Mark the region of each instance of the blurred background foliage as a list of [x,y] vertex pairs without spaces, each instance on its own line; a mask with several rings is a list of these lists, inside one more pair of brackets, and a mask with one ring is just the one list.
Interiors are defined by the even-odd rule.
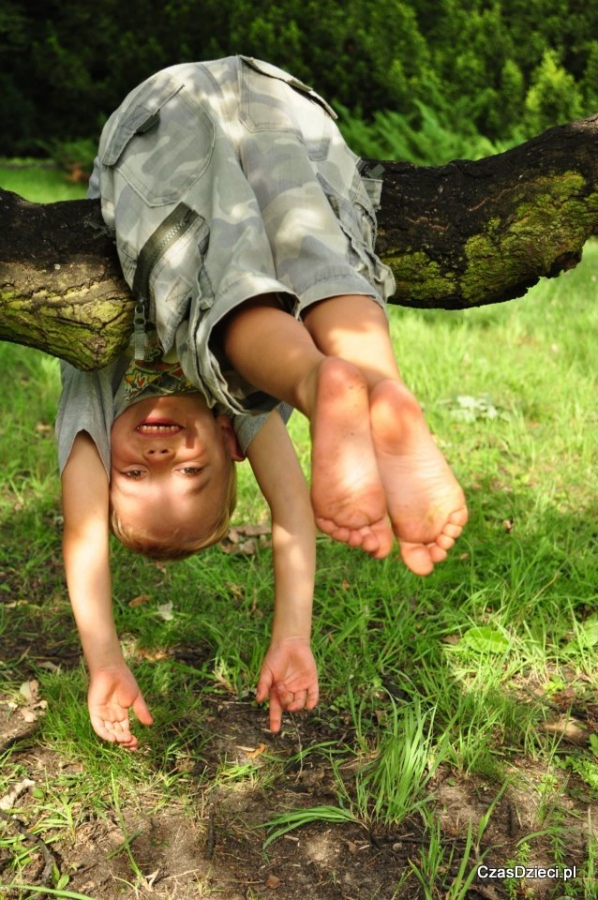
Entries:
[[107,0],[93,5],[79,0],[46,0],[42,6],[26,0],[3,0],[0,10],[0,156],[63,156],[65,146],[81,156],[95,144],[103,122],[130,89],[156,70],[175,63],[241,53],[268,59],[309,82],[337,107],[348,141],[362,154],[435,165],[460,155],[475,158],[506,148],[550,127],[598,111],[598,5],[582,0],[325,0],[128,0]]

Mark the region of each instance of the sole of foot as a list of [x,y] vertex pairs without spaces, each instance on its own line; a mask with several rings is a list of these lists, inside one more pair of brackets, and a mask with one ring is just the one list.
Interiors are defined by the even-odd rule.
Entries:
[[389,553],[393,542],[393,536],[387,516],[385,490],[381,480],[371,433],[369,396],[366,381],[357,367],[340,359],[328,358],[322,362],[319,372],[314,413],[311,419],[312,445],[312,503],[318,527],[337,540],[356,546],[360,546],[373,555]]
[[371,422],[374,447],[393,531],[399,543],[403,561],[415,574],[428,575],[433,569],[435,564],[444,560],[467,521],[467,508],[462,490],[431,434],[416,399],[403,384],[393,381],[381,381],[373,390],[371,396]]

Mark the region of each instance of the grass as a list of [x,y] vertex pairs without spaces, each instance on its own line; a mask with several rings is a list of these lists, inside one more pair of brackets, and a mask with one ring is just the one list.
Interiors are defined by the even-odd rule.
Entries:
[[85,198],[86,190],[86,185],[69,181],[65,174],[64,170],[50,162],[46,165],[40,166],[38,161],[32,160],[0,160],[0,188],[17,193],[33,202],[44,203]]
[[[150,872],[137,858],[135,813],[177,805],[190,816],[245,787],[271,797],[286,772],[324,765],[329,781],[329,800],[309,806],[264,808],[262,837],[272,854],[282,833],[298,832],[308,823],[354,822],[365,831],[399,831],[405,822],[419,823],[423,843],[397,875],[397,896],[464,897],[497,823],[499,806],[509,797],[520,823],[513,859],[570,865],[572,820],[575,827],[577,880],[559,885],[560,897],[595,897],[596,841],[590,815],[598,800],[598,741],[582,735],[584,727],[597,727],[596,678],[598,554],[598,458],[596,337],[598,322],[598,245],[590,244],[578,269],[534,289],[521,301],[460,313],[391,310],[391,326],[404,378],[423,403],[427,418],[467,493],[471,522],[449,560],[423,581],[405,571],[395,557],[378,563],[320,538],[313,641],[321,675],[322,698],[309,744],[296,737],[293,753],[271,750],[238,762],[235,746],[219,750],[219,761],[202,769],[201,760],[211,760],[217,704],[241,704],[263,726],[265,712],[250,704],[261,659],[267,645],[272,602],[270,551],[262,548],[254,556],[224,555],[218,548],[179,564],[154,565],[114,547],[114,609],[123,643],[157,721],[135,756],[98,743],[87,722],[85,683],[60,566],[60,506],[52,428],[59,391],[58,362],[33,351],[3,343],[0,353],[5,388],[0,404],[0,640],[5,648],[0,665],[0,697],[17,709],[28,706],[19,689],[24,678],[37,677],[44,702],[34,733],[5,748],[0,769],[0,798],[32,770],[29,756],[46,752],[63,761],[66,769],[51,778],[35,770],[36,791],[20,799],[14,809],[47,844],[73,841],[89,818],[121,823],[120,853],[134,890]],[[31,876],[36,844],[0,824],[0,883],[17,886]],[[245,463],[240,466],[238,524],[266,522],[266,511]],[[309,456],[306,424],[295,415],[289,426],[303,461]],[[77,896],[61,871],[46,894],[61,897]],[[42,201],[31,173],[10,188]],[[455,825],[448,801],[458,795],[461,812]],[[517,882],[503,896],[525,896]],[[301,733],[297,722],[289,721],[288,734]],[[573,718],[582,736],[572,739]]]

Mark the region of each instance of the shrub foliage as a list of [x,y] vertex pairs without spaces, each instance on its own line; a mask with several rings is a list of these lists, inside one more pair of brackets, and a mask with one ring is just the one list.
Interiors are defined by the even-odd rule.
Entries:
[[[552,125],[598,110],[598,5],[581,0],[333,0],[204,0],[107,0],[94,6],[77,0],[46,0],[42,13],[26,0],[4,0],[0,13],[0,112],[4,126],[0,134],[0,155],[43,154],[52,143],[96,137],[106,117],[134,85],[159,68],[179,62],[242,53],[269,59],[308,81],[349,114],[373,125],[375,140],[404,127],[381,146],[413,145],[413,132],[431,129],[433,122],[466,138],[465,146],[483,149],[526,138]],[[414,159],[428,161],[424,145],[416,147]]]

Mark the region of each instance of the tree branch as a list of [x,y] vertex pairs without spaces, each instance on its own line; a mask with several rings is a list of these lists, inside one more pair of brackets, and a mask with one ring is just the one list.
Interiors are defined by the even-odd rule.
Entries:
[[99,201],[71,201],[42,205],[28,203],[16,194],[0,191],[0,339],[36,347],[86,370],[105,366],[127,343],[132,328],[134,301],[122,275],[115,247],[103,224]]
[[[391,302],[416,307],[458,309],[509,300],[523,295],[541,276],[551,277],[579,263],[585,241],[598,233],[598,116],[555,128],[505,153],[477,161],[458,161],[436,168],[387,161],[376,248],[382,259],[392,267],[398,289]],[[103,226],[98,201],[74,201],[45,205],[30,204],[14,194],[0,191],[0,339],[35,346],[86,370],[106,365],[126,344],[132,327],[133,299],[122,277],[114,246]]]
[[598,116],[555,128],[502,154],[476,161],[458,160],[439,168],[417,167],[406,163],[386,162],[383,207],[378,216],[379,226],[377,252],[393,269],[398,284],[393,303],[416,307],[456,309],[506,301],[521,296],[542,277],[553,277],[579,263],[586,240],[598,232]]

